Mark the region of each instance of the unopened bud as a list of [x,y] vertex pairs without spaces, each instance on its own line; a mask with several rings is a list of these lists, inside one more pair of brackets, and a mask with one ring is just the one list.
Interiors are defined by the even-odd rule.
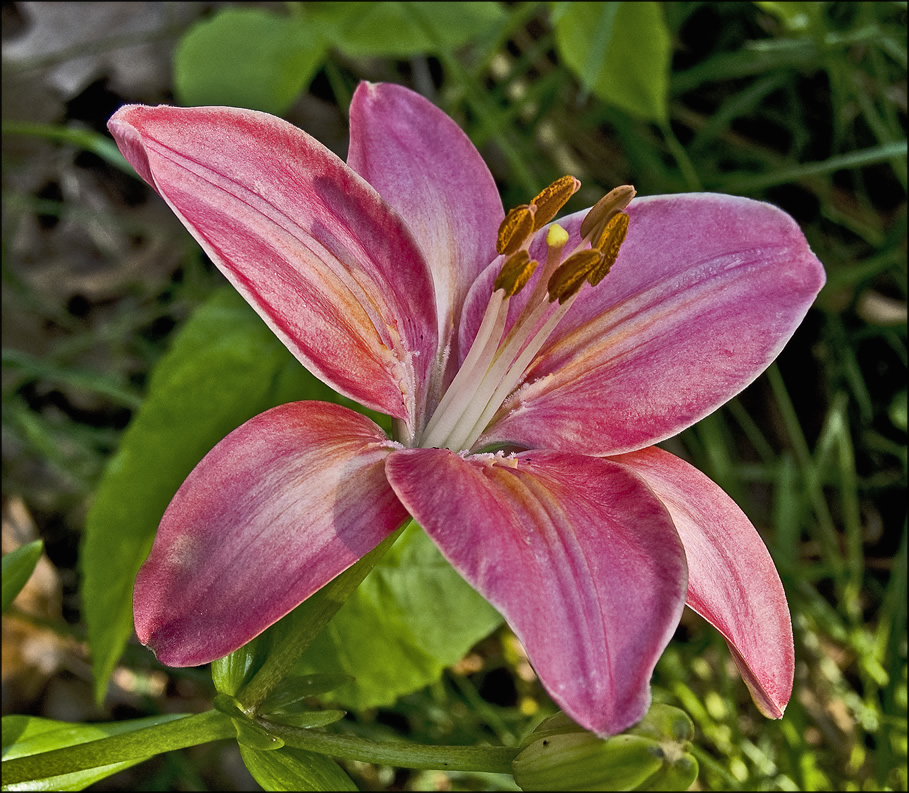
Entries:
[[697,777],[698,763],[688,751],[694,728],[689,718],[680,710],[663,705],[654,705],[641,723],[621,734],[603,739],[573,723],[562,712],[546,720],[522,743],[522,750],[511,764],[515,781],[523,790],[562,790],[571,791],[596,790],[686,790]]

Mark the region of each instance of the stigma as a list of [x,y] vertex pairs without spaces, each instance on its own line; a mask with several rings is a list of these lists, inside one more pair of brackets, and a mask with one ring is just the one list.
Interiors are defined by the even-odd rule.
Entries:
[[[532,361],[585,286],[596,287],[604,279],[615,262],[628,230],[629,217],[624,211],[636,193],[630,184],[615,188],[591,208],[580,225],[580,241],[567,251],[570,235],[556,223],[551,224],[546,234],[545,261],[541,263],[530,256],[530,246],[538,231],[551,222],[580,186],[579,180],[567,174],[544,189],[531,202],[509,211],[499,228],[495,249],[504,258],[478,331],[470,349],[417,441],[420,447],[443,447],[457,452],[471,449],[506,398],[520,383]],[[539,274],[524,307],[506,334],[505,330],[510,299],[523,290],[539,269]]]

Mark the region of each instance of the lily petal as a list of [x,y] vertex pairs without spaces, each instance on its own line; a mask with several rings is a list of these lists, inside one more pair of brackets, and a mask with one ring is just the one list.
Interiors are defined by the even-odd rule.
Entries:
[[410,449],[393,452],[386,461],[387,476],[398,497],[463,577],[503,614],[525,647],[543,683],[556,702],[581,725],[603,736],[619,732],[642,718],[650,703],[649,682],[654,666],[677,626],[683,605],[687,576],[683,549],[665,508],[641,479],[609,461],[559,452],[535,451],[508,457],[487,454],[464,457],[443,449]]
[[[824,271],[795,222],[781,210],[760,202],[726,195],[688,194],[634,200],[627,210],[630,217],[628,236],[609,275],[596,288],[585,287],[526,373],[525,383],[506,402],[477,447],[495,443],[562,449],[588,454],[609,455],[642,448],[681,432],[744,389],[774,360],[800,323],[824,282]],[[561,222],[576,243],[583,212]],[[541,255],[543,229],[530,254]]]
[[220,442],[192,471],[164,514],[150,556],[138,573],[134,594],[135,627],[140,640],[152,648],[161,662],[173,666],[197,665],[219,658],[249,641],[375,547],[408,517],[384,478],[384,460],[394,446],[371,420],[344,407],[318,402],[297,402],[274,408],[251,419]]
[[369,184],[320,143],[283,120],[261,112],[219,107],[202,108],[146,107],[133,105],[119,109],[108,125],[125,157],[167,202],[217,266],[301,362],[338,391],[374,409],[410,421],[423,407],[413,402],[428,376],[437,345],[436,314],[430,273],[420,251],[402,220]]
[[794,651],[792,629],[785,593],[771,557],[756,530],[732,499],[704,474],[670,453],[654,447],[611,458],[642,477],[667,507],[684,545],[689,569],[687,604],[715,626],[724,637],[758,708],[768,717],[780,719],[791,696],[794,671]]
[[459,312],[468,288],[485,266],[496,256],[495,244],[498,227],[504,216],[501,199],[490,171],[469,138],[445,113],[414,91],[392,84],[361,83],[355,91],[350,110],[350,148],[347,163],[370,183],[404,219],[421,248],[431,270],[435,287],[441,341],[443,346],[459,320]]

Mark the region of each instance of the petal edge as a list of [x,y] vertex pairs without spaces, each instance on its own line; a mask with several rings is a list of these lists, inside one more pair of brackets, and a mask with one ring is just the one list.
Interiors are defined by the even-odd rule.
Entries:
[[194,666],[222,657],[249,641],[375,547],[408,517],[384,477],[384,459],[394,447],[372,421],[342,406],[316,402],[300,402],[276,407],[251,419],[222,440],[196,467],[178,491],[162,518],[152,551],[137,576],[134,597],[135,628],[141,642],[152,647],[160,661],[171,666]]
[[523,643],[545,687],[562,708],[581,725],[603,736],[619,733],[642,718],[650,702],[649,682],[654,666],[673,633],[682,610],[686,583],[685,553],[664,507],[641,479],[609,461],[556,452],[526,452],[515,456],[487,455],[461,456],[440,448],[395,451],[385,464],[389,479],[398,497],[463,577],[501,612]]
[[666,451],[653,447],[610,459],[639,473],[668,508],[684,545],[689,568],[688,605],[718,629],[728,644],[734,660],[759,710],[769,718],[781,718],[791,695],[794,673],[794,647],[790,615],[783,586],[769,553],[757,531],[734,501],[702,472]]

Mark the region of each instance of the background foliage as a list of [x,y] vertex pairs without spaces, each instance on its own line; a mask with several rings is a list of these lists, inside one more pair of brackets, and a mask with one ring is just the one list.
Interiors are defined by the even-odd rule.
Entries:
[[[759,527],[776,561],[791,602],[797,648],[796,691],[784,721],[767,722],[754,709],[717,633],[688,612],[654,676],[656,698],[688,710],[696,724],[701,789],[906,789],[906,3],[341,3],[11,3],[3,6],[3,551],[41,538],[45,554],[3,628],[3,710],[72,721],[153,718],[209,707],[214,690],[206,670],[166,670],[131,639],[129,594],[163,508],[191,466],[225,433],[267,406],[301,398],[339,399],[303,372],[224,282],[162,203],[124,167],[103,126],[122,103],[233,104],[279,113],[345,156],[347,106],[359,80],[402,82],[431,98],[462,125],[487,159],[508,207],[521,203],[564,172],[584,182],[568,211],[588,206],[616,184],[633,183],[641,195],[710,189],[777,203],[797,219],[827,270],[829,282],[793,340],[768,373],[722,409],[666,445],[721,483]],[[409,532],[313,649],[308,669],[339,666],[359,679],[334,695],[355,712],[335,727],[365,736],[445,743],[516,742],[553,707],[506,626],[437,556],[419,532]],[[246,789],[254,786],[234,744],[220,743],[163,756],[97,783],[99,789]],[[507,778],[406,771],[348,763],[360,789],[511,789]]]

